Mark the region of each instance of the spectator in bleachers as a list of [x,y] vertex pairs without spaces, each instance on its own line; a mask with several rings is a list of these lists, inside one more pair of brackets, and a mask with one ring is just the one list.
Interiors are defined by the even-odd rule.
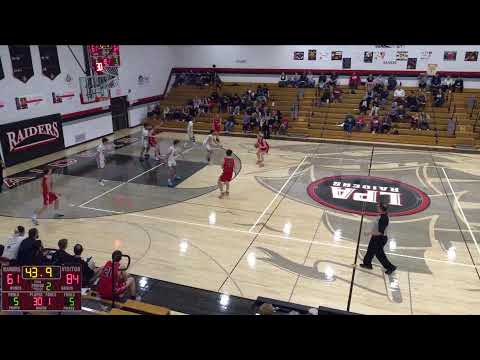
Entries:
[[380,106],[383,108],[386,104],[388,100],[389,93],[388,89],[384,88],[384,89],[380,91]]
[[281,74],[279,84],[278,82],[279,87],[284,87],[288,85],[287,82],[287,77],[285,73],[283,71]]
[[[112,253],[112,260],[109,260],[105,265],[100,275],[100,280],[98,286],[98,291],[102,299],[106,299],[110,300],[114,297],[121,297],[128,294],[131,299],[136,299],[136,291],[135,280],[124,271],[120,271],[120,262],[123,255],[121,251],[117,250]],[[112,274],[114,277],[115,283],[112,289]]]
[[430,130],[429,121],[429,117],[427,113],[421,112],[419,118],[419,125],[420,130]]
[[35,228],[31,228],[28,232],[28,237],[25,238],[21,243],[18,250],[16,264],[20,266],[33,264],[38,248],[38,243],[36,246],[35,243],[39,238],[39,231]]
[[18,226],[15,230],[12,236],[9,237],[6,242],[3,253],[1,256],[11,261],[16,261],[20,246],[22,242],[26,237],[25,232],[25,228],[22,226]]
[[448,77],[442,79],[441,86],[442,91],[445,93],[448,91],[449,92],[451,92],[453,85],[453,80],[450,76],[446,76]]
[[389,116],[391,117],[392,121],[398,121],[399,119],[398,103],[395,101],[393,101],[391,107],[391,111],[390,109]]
[[417,97],[418,112],[419,111],[423,111],[425,109],[426,103],[426,97],[424,92],[422,90]]
[[327,76],[325,74],[321,73],[320,74],[318,80],[318,86],[319,88],[323,88],[327,80]]
[[73,257],[72,255],[67,253],[66,250],[68,246],[68,240],[66,239],[62,239],[58,241],[58,250],[53,254],[52,259],[52,263],[55,265],[62,265],[71,264],[73,261]]
[[330,82],[332,86],[337,86],[338,75],[334,72],[332,72],[330,76],[329,81]]
[[29,265],[40,265],[38,266],[46,265],[50,265],[51,263],[44,253],[44,248],[42,243],[41,240],[35,240],[33,244],[33,257],[32,261]]
[[326,85],[323,91],[323,93],[320,99],[321,103],[324,103],[329,104],[333,99],[333,95],[331,91],[331,87]]
[[430,88],[435,90],[440,89],[442,80],[439,74],[435,74],[432,78]]
[[288,118],[284,116],[282,119],[282,121],[279,128],[279,133],[282,135],[286,135],[287,131],[288,131],[289,123]]
[[372,74],[371,74],[367,77],[365,87],[366,87],[366,91],[369,92],[373,90],[374,86],[374,78]]
[[354,116],[351,114],[347,114],[344,120],[343,124],[343,128],[346,133],[351,134],[356,122]]
[[395,76],[394,75],[390,75],[388,78],[387,83],[387,88],[389,91],[393,91],[397,86],[397,81]]
[[372,102],[371,110],[370,112],[370,116],[377,116],[379,112],[380,108],[380,102],[378,98],[374,98]]
[[342,98],[343,92],[340,87],[336,86],[333,89],[333,101],[341,103],[342,102]]
[[242,129],[244,134],[246,134],[249,130],[250,132],[250,115],[246,112],[245,111],[242,120]]
[[411,111],[417,112],[418,110],[418,103],[417,98],[412,90],[409,94],[406,98],[406,104],[407,108]]
[[417,130],[418,128],[418,122],[419,124],[418,114],[417,114],[413,113],[415,114],[410,114],[409,116],[410,130]]
[[384,115],[381,126],[383,127],[380,130],[381,133],[388,133],[391,131],[392,127],[392,121],[391,117],[387,114],[385,115]]
[[366,114],[368,110],[369,106],[368,102],[367,97],[365,97],[360,101],[359,106],[359,114],[363,114],[366,115]]
[[444,95],[441,89],[438,89],[434,98],[434,106],[439,107],[440,107],[444,104],[445,100]]
[[385,81],[380,73],[374,80],[373,82],[374,86],[374,90],[377,92],[379,92],[383,89],[385,85]]
[[287,86],[290,87],[294,86],[294,82],[295,83],[293,75],[289,74],[291,75],[288,75],[287,80]]
[[351,91],[352,94],[355,94],[357,89],[360,84],[361,80],[359,76],[354,72],[350,77],[349,80],[349,87]]
[[398,102],[402,102],[403,103],[405,96],[405,91],[399,86],[394,92],[394,100]]
[[464,87],[464,83],[463,79],[456,77],[454,81],[453,88],[452,87],[453,92],[463,92]]
[[363,130],[365,128],[366,124],[365,117],[364,115],[359,115],[361,116],[357,116],[357,118],[355,120],[355,129],[359,131]]
[[300,75],[296,73],[294,73],[294,75],[293,79],[294,83],[293,86],[296,87],[297,87],[300,81]]
[[73,263],[81,265],[82,271],[82,287],[86,287],[91,284],[92,280],[94,279],[96,275],[99,275],[102,269],[101,267],[97,268],[96,269],[95,264],[91,256],[86,260],[82,259],[83,247],[81,244],[76,244],[74,247]]
[[448,121],[447,130],[449,136],[451,136],[455,135],[456,126],[456,122],[453,117],[450,117]]
[[423,72],[419,74],[418,79],[418,87],[423,90],[424,89],[427,87],[427,74]]
[[374,134],[378,132],[380,128],[380,122],[378,116],[372,116],[370,122],[370,131],[373,135]]
[[310,88],[314,88],[315,86],[315,82],[312,72],[309,72],[307,76],[308,84],[306,85]]
[[235,125],[236,124],[234,115],[230,115],[226,120],[224,124],[224,130],[226,134],[229,134],[233,129]]

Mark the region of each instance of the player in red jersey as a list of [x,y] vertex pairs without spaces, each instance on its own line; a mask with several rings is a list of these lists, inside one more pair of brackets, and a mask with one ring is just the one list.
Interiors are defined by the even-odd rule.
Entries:
[[221,130],[221,120],[219,116],[217,115],[215,115],[212,122],[212,129],[216,138],[216,142],[220,142],[219,138],[219,134]]
[[[225,195],[229,197],[229,185],[234,173],[235,161],[232,155],[232,150],[228,149],[226,152],[226,156],[224,159],[223,165],[222,167],[223,171],[218,181],[218,185],[221,193],[219,197],[221,200]],[[226,187],[226,192],[223,192],[223,183]]]
[[148,142],[150,147],[154,149],[155,156],[155,160],[160,161],[161,159],[161,155],[159,149],[157,137],[161,132],[162,131],[155,128],[152,128],[149,133],[148,138]]
[[[128,293],[130,298],[140,300],[135,296],[136,290],[135,281],[133,277],[127,275],[125,271],[120,270],[120,263],[122,256],[122,251],[117,250],[112,253],[112,260],[109,260],[102,269],[97,289],[101,298],[111,300],[114,293],[116,299]],[[114,286],[114,291],[112,291],[112,273],[113,273],[115,285]]]
[[34,212],[32,219],[33,224],[37,226],[38,224],[37,217],[42,213],[52,204],[54,204],[55,213],[54,216],[56,218],[63,217],[64,215],[58,212],[59,206],[59,200],[60,194],[53,192],[53,178],[51,177],[52,173],[52,168],[44,170],[44,174],[41,181],[42,185],[43,206],[39,209]]
[[268,153],[269,149],[269,145],[265,139],[264,138],[262,133],[260,131],[257,136],[257,144],[256,142],[255,146],[257,149],[257,160],[256,164],[263,168],[264,165],[264,155]]

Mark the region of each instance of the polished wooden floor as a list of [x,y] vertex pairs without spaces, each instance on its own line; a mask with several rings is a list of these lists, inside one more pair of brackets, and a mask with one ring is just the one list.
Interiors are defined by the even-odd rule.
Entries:
[[[232,149],[241,160],[241,171],[232,183],[229,198],[218,199],[219,191],[212,191],[198,197],[149,210],[119,214],[107,208],[91,207],[98,217],[40,221],[39,230],[45,246],[54,247],[60,238],[68,238],[72,246],[77,242],[84,245],[86,255],[93,255],[97,264],[104,264],[114,249],[120,249],[132,257],[131,273],[253,299],[261,296],[312,306],[324,306],[366,314],[480,314],[480,291],[479,204],[473,187],[480,179],[480,156],[474,155],[380,148],[372,152],[372,146],[358,146],[341,144],[319,144],[288,141],[270,140],[271,150],[262,169],[257,166],[253,138],[222,137],[223,147]],[[432,204],[426,212],[391,219],[389,236],[397,238],[396,246],[390,244],[386,249],[389,257],[399,268],[392,276],[386,276],[377,261],[371,271],[358,268],[353,273],[359,237],[360,241],[357,263],[361,261],[369,241],[364,232],[374,218],[365,217],[361,231],[359,215],[340,212],[308,201],[303,175],[315,180],[314,167],[328,174],[365,174],[370,169],[372,175],[398,179],[420,188],[429,194]],[[215,184],[220,173],[218,164],[204,167],[179,185],[178,189],[210,186]],[[94,147],[96,141],[8,169],[8,175]],[[0,217],[0,242],[8,237],[16,225],[32,226],[28,218]],[[162,137],[185,139],[185,134],[163,132]],[[139,129],[133,129],[114,135],[120,137]],[[432,170],[443,169],[438,176]]]

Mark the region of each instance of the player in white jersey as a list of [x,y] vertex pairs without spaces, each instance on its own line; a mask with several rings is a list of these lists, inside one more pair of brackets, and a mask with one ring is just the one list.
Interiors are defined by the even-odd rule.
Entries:
[[209,164],[213,153],[213,148],[215,147],[219,147],[219,144],[217,140],[214,135],[214,130],[210,130],[209,134],[205,139],[203,143],[204,147],[205,147],[207,152],[207,156],[206,159]]
[[188,123],[187,128],[187,140],[185,144],[184,143],[184,147],[187,147],[189,143],[190,144],[193,146],[195,143],[195,139],[193,127],[193,119],[191,118]]
[[144,156],[146,160],[147,159],[149,158],[149,154],[150,146],[149,139],[150,131],[151,127],[147,124],[144,124],[144,126],[142,130],[141,138],[142,144],[142,149],[140,155],[140,161],[144,161]]
[[103,179],[105,164],[106,163],[105,158],[105,153],[106,149],[105,145],[108,141],[108,139],[106,138],[102,138],[102,142],[98,146],[96,150],[96,158],[97,166],[99,170],[99,184],[102,186],[106,185],[105,184],[105,180]]
[[181,177],[177,176],[176,173],[176,157],[179,155],[176,146],[180,141],[176,138],[173,142],[173,144],[169,149],[167,155],[168,158],[167,163],[169,170],[168,188],[169,187],[174,187],[173,182],[175,180],[181,180]]

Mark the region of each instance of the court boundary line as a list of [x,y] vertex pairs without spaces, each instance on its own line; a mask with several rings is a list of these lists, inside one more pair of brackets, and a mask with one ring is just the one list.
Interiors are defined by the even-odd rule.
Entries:
[[[471,236],[473,241],[474,241],[478,254],[480,255],[480,248],[478,243],[475,237],[468,221],[465,215],[458,199],[454,190],[452,186],[449,178],[446,172],[444,167],[442,167],[442,170],[448,183],[456,202],[458,207],[459,211],[461,214]],[[462,231],[461,228],[460,231]]]
[[273,204],[280,195],[286,186],[291,180],[295,175],[298,170],[305,161],[309,156],[307,154],[298,165],[296,168],[277,193],[268,205],[257,219],[248,232],[252,233],[253,229],[257,226],[259,222],[263,217],[268,210]]

